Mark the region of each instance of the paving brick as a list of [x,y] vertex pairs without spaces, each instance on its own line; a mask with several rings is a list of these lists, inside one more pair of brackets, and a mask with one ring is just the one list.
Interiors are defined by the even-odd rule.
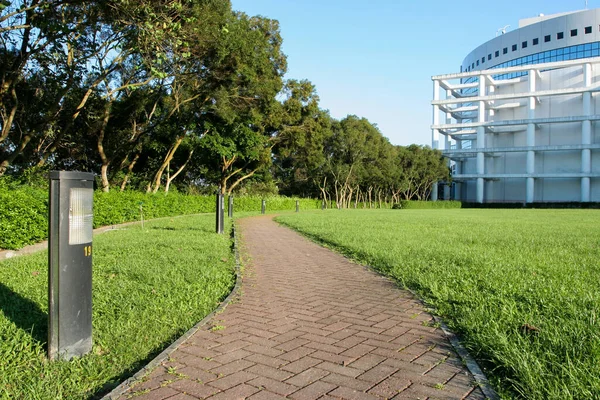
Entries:
[[243,340],[237,340],[211,348],[211,350],[217,353],[218,354],[225,354],[234,351],[238,350],[247,346],[251,345],[251,343]]
[[354,358],[358,358],[363,356],[367,354],[372,350],[376,348],[375,346],[368,345],[364,343],[363,344],[359,344],[341,353],[340,354],[340,355]]
[[304,347],[300,347],[293,350],[284,353],[278,356],[278,358],[280,358],[284,360],[292,362],[311,354],[315,352],[317,350]]
[[256,344],[264,347],[268,347],[273,348],[279,346],[280,344],[279,342],[266,338],[252,335],[248,335],[245,339],[245,341],[251,342],[252,344]]
[[255,363],[264,365],[275,368],[278,368],[289,363],[288,361],[277,358],[254,353],[248,356],[244,359],[251,361]]
[[365,381],[334,373],[330,373],[330,374],[320,379],[323,381],[334,384],[340,386],[348,387],[357,390],[362,391],[366,391],[373,386],[373,383]]
[[373,354],[367,354],[363,356],[352,362],[349,366],[365,371],[370,369],[379,364],[387,358]]
[[244,350],[248,351],[249,352],[261,354],[266,356],[275,357],[279,356],[279,355],[283,354],[283,351],[270,347],[263,346],[261,345],[254,344],[244,348]]
[[219,393],[209,398],[212,400],[229,400],[244,399],[258,392],[260,390],[253,386],[245,384],[241,384],[239,385]]
[[285,381],[288,383],[300,387],[307,386],[307,385],[316,381],[331,373],[321,369],[313,368],[309,368],[311,369],[306,370],[299,374]]
[[311,342],[309,340],[300,338],[294,338],[294,339],[287,341],[276,346],[277,349],[285,351],[290,351],[294,349],[304,345]]
[[412,381],[408,379],[397,378],[393,377],[388,377],[369,390],[368,389],[368,394],[369,393],[386,398],[391,398],[396,395],[400,392],[408,388],[412,383]]
[[350,388],[346,387],[339,387],[328,393],[332,396],[350,400],[380,400],[380,398],[371,394],[370,394]]
[[305,387],[290,395],[289,397],[296,400],[315,400],[331,391],[336,388],[336,385],[320,381],[311,384]]
[[169,387],[183,393],[191,395],[197,398],[206,398],[220,391],[220,390],[214,387],[207,385],[201,384],[197,382],[190,380],[179,380],[169,385]]
[[350,357],[331,353],[323,351],[316,351],[309,356],[316,359],[319,359],[321,361],[328,361],[337,364],[346,365],[352,362],[354,359]]
[[224,377],[218,379],[214,381],[209,383],[209,385],[225,391],[226,390],[245,382],[249,381],[256,378],[258,376],[255,374],[249,373],[245,371],[240,371]]
[[226,364],[237,360],[242,359],[252,354],[252,352],[241,349],[230,352],[216,356],[212,358],[212,361],[214,361],[221,364]]
[[187,354],[193,355],[197,357],[204,358],[211,358],[216,356],[220,354],[220,353],[213,350],[194,345],[192,346],[188,346],[180,348],[180,352]]
[[283,381],[294,374],[286,370],[278,369],[274,368],[263,365],[255,365],[247,369],[248,372],[253,373],[257,375],[269,378],[280,381]]
[[209,382],[217,378],[217,373],[210,372],[192,367],[189,366],[184,368],[179,369],[175,370],[177,375],[174,376],[185,377],[188,379],[200,382],[205,382],[203,383]]
[[256,364],[246,359],[239,359],[226,364],[222,365],[211,370],[212,373],[218,376],[226,376],[234,373],[240,371],[244,370]]
[[304,345],[303,347],[326,352],[336,354],[343,352],[345,349],[341,347],[335,345],[331,345],[313,341]]
[[248,398],[248,399],[255,400],[283,400],[286,398],[277,394],[273,393],[263,390],[262,390],[258,392],[249,397]]
[[312,342],[321,343],[325,344],[332,345],[338,341],[336,339],[318,335],[308,333],[299,337],[306,339]]
[[194,368],[207,371],[222,364],[213,361],[210,357],[205,358],[203,357],[198,357],[191,355],[187,355],[184,353],[179,353],[178,361],[182,364],[186,366],[190,366]]
[[393,367],[383,364],[379,364],[357,377],[360,379],[371,382],[376,383],[380,382],[389,376],[397,371],[397,369]]
[[[330,334],[328,337],[333,339],[342,340],[347,338],[356,334],[361,331],[359,331],[354,329],[343,329]],[[351,326],[351,324],[348,325]]]
[[166,399],[180,393],[175,390],[167,387],[161,387],[151,391],[147,393],[140,394],[136,394],[135,399],[148,400],[161,400]]
[[363,343],[366,339],[362,337],[361,337],[357,334],[358,335],[353,335],[339,341],[335,343],[335,346],[343,348],[345,350],[349,349],[359,344]]
[[341,375],[348,376],[355,378],[363,373],[363,371],[354,368],[336,364],[329,362],[325,361],[315,367],[321,369],[331,372],[336,373]]
[[281,369],[297,374],[310,368],[322,362],[322,360],[307,356],[281,367]]
[[285,396],[298,390],[299,387],[291,384],[272,379],[262,376],[261,376],[247,382],[247,384],[250,384],[260,389],[265,389],[269,391],[280,395]]

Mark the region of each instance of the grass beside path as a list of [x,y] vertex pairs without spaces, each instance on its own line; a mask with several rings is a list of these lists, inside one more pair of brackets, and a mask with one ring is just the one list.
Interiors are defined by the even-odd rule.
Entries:
[[0,262],[0,398],[31,399],[85,399],[106,393],[140,368],[214,309],[230,291],[234,283],[234,260],[230,250],[231,242],[228,236],[214,234],[214,214],[148,221],[143,229],[138,225],[104,233],[94,237],[93,274],[93,353],[69,362],[49,362],[46,358],[47,324],[47,253],[43,252]]
[[355,259],[373,266],[405,286],[414,290],[459,334],[470,351],[483,365],[504,398],[549,399],[600,399],[600,210],[460,210],[413,210],[391,211],[361,210],[310,212],[280,216],[279,221],[339,250]]

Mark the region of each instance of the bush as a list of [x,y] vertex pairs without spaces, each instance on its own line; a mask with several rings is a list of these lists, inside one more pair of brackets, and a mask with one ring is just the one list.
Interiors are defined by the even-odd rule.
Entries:
[[27,187],[21,188],[20,187],[4,183],[0,184],[0,249],[17,249],[29,244],[44,240],[47,236],[48,222],[47,211],[48,195],[46,191]]
[[[145,219],[150,219],[172,216],[215,212],[216,200],[214,195],[207,196],[187,195],[179,193],[167,193],[147,194],[140,192],[120,192],[116,191],[107,193],[96,191],[94,195],[94,228],[140,220],[140,205]],[[0,249],[15,249],[47,239],[48,221],[48,190],[37,189],[6,180],[0,180]],[[261,203],[264,198],[267,202],[267,211],[295,210],[296,199],[300,201],[300,208],[303,210],[320,208],[320,200],[290,198],[277,196],[263,197],[255,196],[234,197],[234,208],[236,212],[252,211],[257,212],[261,210]]]
[[461,201],[421,201],[405,200],[401,200],[400,202],[393,205],[392,209],[454,209],[461,208]]

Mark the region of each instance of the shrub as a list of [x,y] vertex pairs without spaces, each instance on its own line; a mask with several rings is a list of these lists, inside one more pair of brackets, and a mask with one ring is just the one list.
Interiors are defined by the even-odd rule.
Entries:
[[48,223],[47,210],[47,192],[38,189],[28,188],[18,189],[11,185],[2,184],[0,187],[0,249],[17,249],[29,244],[44,240],[47,236]]
[[[147,194],[140,192],[121,192],[115,191],[107,193],[96,191],[94,195],[94,228],[140,220],[140,205],[145,219],[149,219],[189,214],[194,214],[214,212],[216,207],[215,195],[206,196],[188,195],[177,193],[167,193]],[[0,249],[15,249],[47,239],[48,219],[48,191],[0,179]],[[300,208],[304,210],[320,208],[320,200],[290,198],[277,196],[263,197],[255,196],[234,197],[234,208],[236,212],[252,211],[257,212],[261,210],[261,200],[267,200],[267,211],[295,210],[296,199],[300,201]]]
[[393,209],[452,209],[461,208],[461,201],[421,201],[405,200],[401,200],[400,203],[394,204]]

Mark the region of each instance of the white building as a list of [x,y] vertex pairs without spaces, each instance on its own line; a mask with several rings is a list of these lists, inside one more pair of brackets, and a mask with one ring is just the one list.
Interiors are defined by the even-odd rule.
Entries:
[[477,202],[600,202],[600,59],[600,8],[521,20],[518,29],[502,34],[478,47],[464,59],[460,73],[432,77],[434,89],[433,108],[432,147],[440,149],[451,160],[452,186],[446,185],[440,194],[434,186],[432,200],[440,198]]

